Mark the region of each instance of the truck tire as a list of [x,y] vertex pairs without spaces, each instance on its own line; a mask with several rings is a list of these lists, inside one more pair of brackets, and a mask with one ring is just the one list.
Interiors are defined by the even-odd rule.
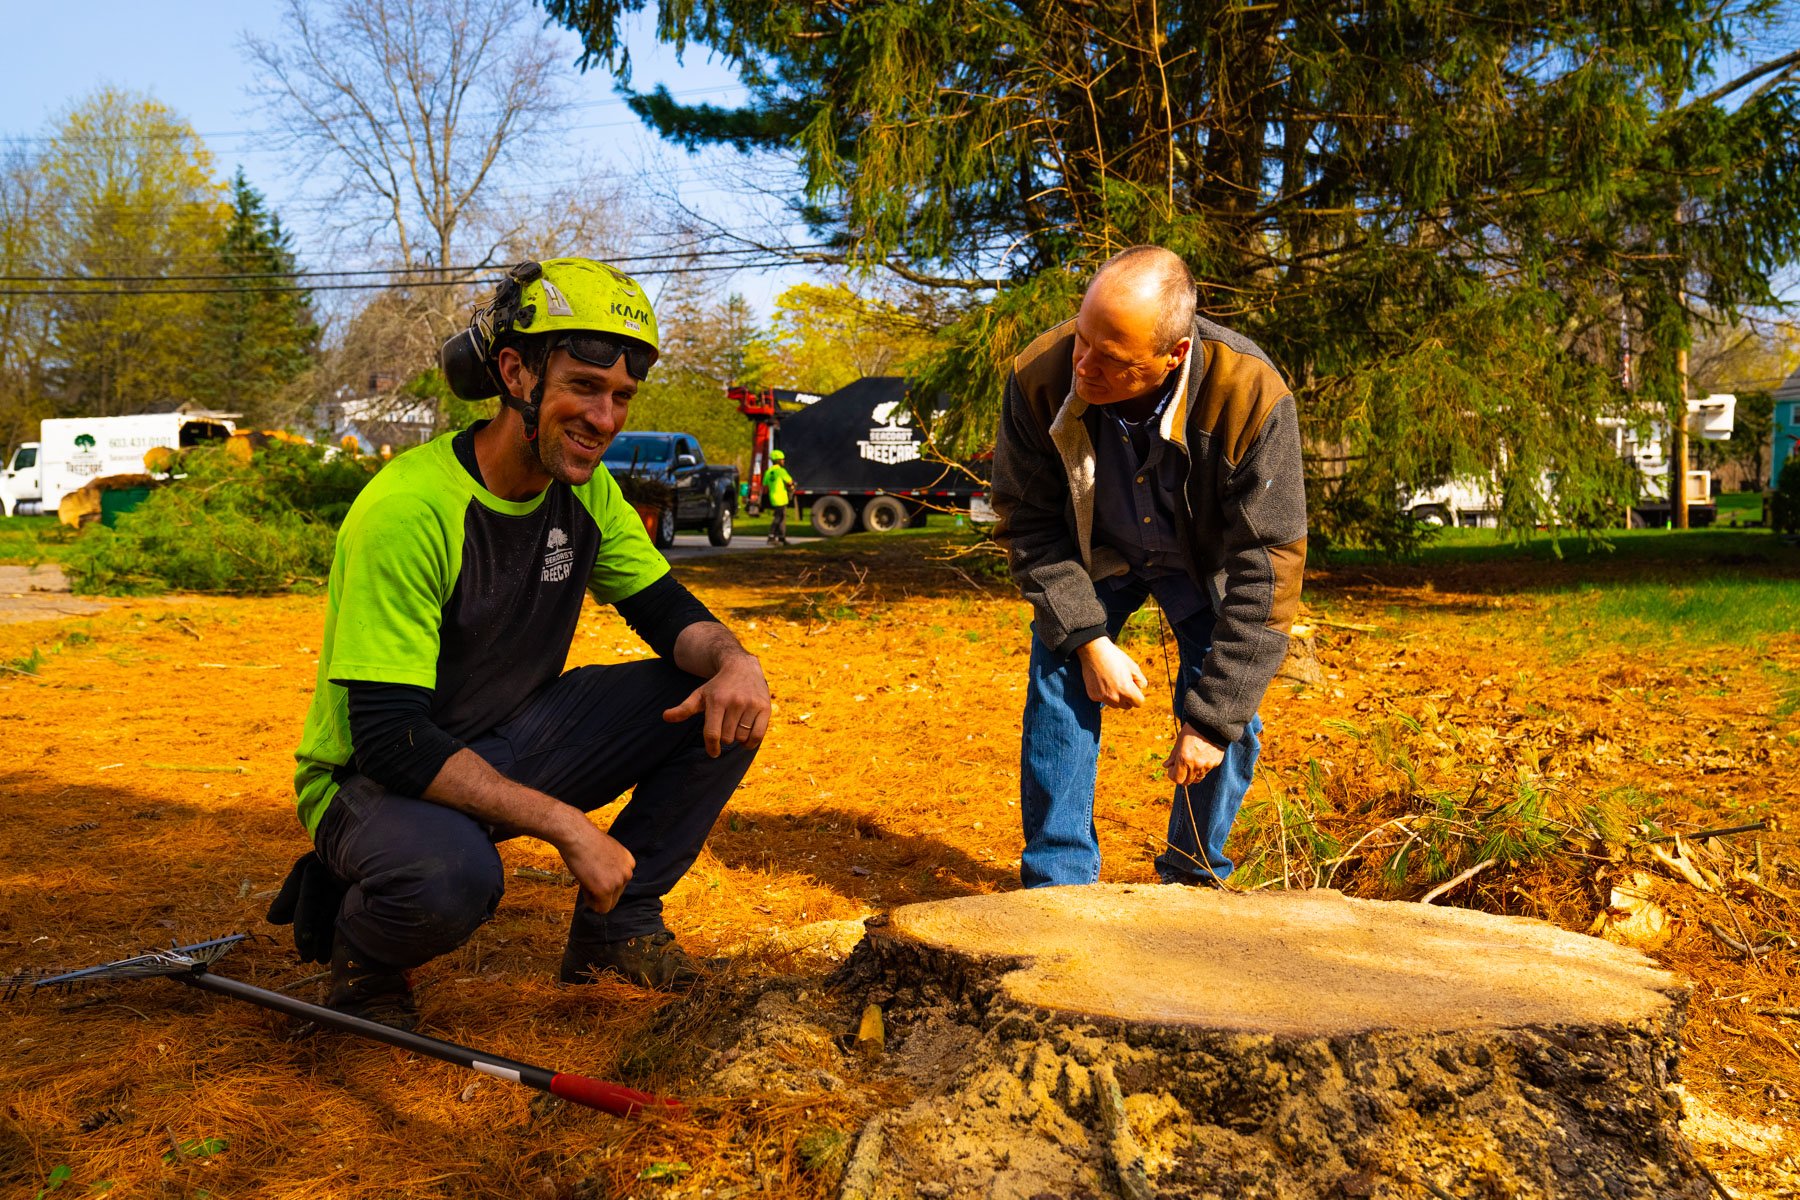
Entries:
[[661,551],[673,547],[676,536],[676,510],[672,504],[665,504],[659,512],[653,538],[654,545]]
[[863,526],[869,531],[884,533],[905,527],[910,519],[910,514],[904,502],[890,495],[879,495],[870,499],[862,509]]
[[728,501],[721,501],[709,525],[707,532],[709,543],[716,547],[728,546],[732,540],[734,528],[733,511]]
[[841,496],[829,495],[815,500],[812,505],[810,518],[813,529],[820,535],[827,538],[835,538],[848,533],[855,524],[856,514],[850,503]]
[[1410,510],[1409,516],[1420,524],[1433,527],[1445,527],[1452,523],[1449,511],[1441,505],[1430,504],[1416,507]]

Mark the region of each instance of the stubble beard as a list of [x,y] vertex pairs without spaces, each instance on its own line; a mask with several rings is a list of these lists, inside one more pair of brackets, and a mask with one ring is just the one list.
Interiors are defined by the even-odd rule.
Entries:
[[527,444],[527,453],[531,455],[537,467],[554,480],[573,487],[583,485],[590,481],[598,469],[598,459],[592,467],[578,467],[571,465],[560,433],[552,433],[548,438],[540,424],[538,437]]

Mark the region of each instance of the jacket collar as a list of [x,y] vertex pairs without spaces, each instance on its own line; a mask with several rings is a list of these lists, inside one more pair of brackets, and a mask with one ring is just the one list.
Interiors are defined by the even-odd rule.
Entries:
[[1160,432],[1162,437],[1178,446],[1185,455],[1189,451],[1187,429],[1193,391],[1200,376],[1204,374],[1204,366],[1198,374],[1192,369],[1196,358],[1204,353],[1197,328],[1190,337],[1190,350],[1183,360],[1174,392],[1164,412]]
[[1049,428],[1050,437],[1062,460],[1074,506],[1077,530],[1077,542],[1086,568],[1093,569],[1090,550],[1093,525],[1093,490],[1097,468],[1095,451],[1082,417],[1090,406],[1076,395],[1072,370],[1069,389]]

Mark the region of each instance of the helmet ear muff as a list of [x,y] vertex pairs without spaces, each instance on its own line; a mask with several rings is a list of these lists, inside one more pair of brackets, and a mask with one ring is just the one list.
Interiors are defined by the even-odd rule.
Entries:
[[454,395],[461,399],[473,401],[493,398],[503,391],[494,363],[484,351],[473,328],[467,328],[458,332],[445,342],[440,349],[439,364],[448,385]]
[[467,327],[446,341],[440,349],[439,362],[452,393],[464,400],[489,399],[505,394],[505,386],[499,374],[496,357],[500,338],[508,332],[528,327],[534,318],[531,306],[521,305],[524,289],[543,275],[541,264],[531,261],[518,264],[509,270],[490,301],[473,312]]

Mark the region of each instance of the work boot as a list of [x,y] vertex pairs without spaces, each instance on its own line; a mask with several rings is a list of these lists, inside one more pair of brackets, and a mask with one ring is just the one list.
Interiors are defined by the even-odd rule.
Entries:
[[597,974],[615,974],[641,987],[664,991],[685,991],[724,966],[728,960],[720,958],[702,959],[690,955],[679,946],[671,932],[663,932],[616,941],[598,942],[571,938],[565,949],[559,972],[560,982],[572,984],[593,983]]
[[1223,889],[1225,884],[1214,875],[1158,870],[1159,882],[1164,885],[1185,886],[1200,888]]
[[332,987],[325,1005],[336,1011],[411,1032],[418,1025],[418,1011],[409,979],[401,968],[372,960],[350,949],[340,936],[334,948],[331,965]]

